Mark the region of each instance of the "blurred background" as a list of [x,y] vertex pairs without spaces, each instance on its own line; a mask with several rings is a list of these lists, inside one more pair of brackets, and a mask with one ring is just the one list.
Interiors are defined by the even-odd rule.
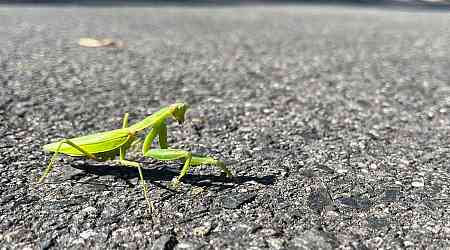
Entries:
[[160,5],[171,4],[179,4],[183,5],[188,4],[203,4],[224,5],[233,4],[231,5],[242,4],[287,4],[285,3],[294,4],[300,3],[321,4],[346,4],[369,5],[396,6],[413,7],[442,8],[447,9],[450,5],[450,0],[282,0],[278,1],[270,0],[194,0],[94,0],[96,1],[88,0],[26,0],[6,1],[2,0],[0,3],[9,4],[32,4],[36,3],[59,4],[69,4],[92,5],[107,5],[112,4],[116,5],[145,4],[156,4]]

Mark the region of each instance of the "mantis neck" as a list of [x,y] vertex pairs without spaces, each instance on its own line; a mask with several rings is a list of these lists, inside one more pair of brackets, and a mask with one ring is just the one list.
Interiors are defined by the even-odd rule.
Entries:
[[172,113],[170,107],[165,107],[151,115],[147,117],[143,120],[129,127],[129,129],[136,131],[140,131],[149,127],[154,126],[154,125],[162,122],[166,119],[171,116]]

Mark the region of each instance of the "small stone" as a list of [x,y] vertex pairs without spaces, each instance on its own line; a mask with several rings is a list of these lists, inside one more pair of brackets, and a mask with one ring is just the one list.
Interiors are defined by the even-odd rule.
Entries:
[[357,201],[351,197],[341,197],[336,200],[336,201],[338,204],[344,207],[355,208],[357,208]]
[[91,229],[88,230],[84,231],[81,234],[80,232],[80,237],[84,239],[87,239],[96,235],[98,234]]
[[219,204],[224,208],[231,209],[236,209],[240,207],[244,204],[253,201],[256,196],[256,194],[237,193],[239,194],[229,195],[219,200]]
[[389,187],[388,189],[384,191],[384,195],[383,200],[387,202],[393,202],[398,201],[401,194],[400,187],[398,187],[392,186],[394,187]]
[[341,197],[336,200],[337,204],[342,205],[340,206],[356,209],[365,209],[370,207],[370,201],[364,198],[352,197]]
[[422,156],[422,162],[425,163],[430,162],[436,158],[437,158],[436,154],[435,152],[432,152],[428,153]]
[[330,239],[317,230],[310,230],[305,232],[300,236],[296,237],[292,239],[291,244],[297,249],[333,249],[333,248],[329,241]]
[[380,138],[380,134],[375,130],[371,130],[368,132],[369,136],[373,139],[376,139]]
[[97,209],[94,207],[91,206],[87,207],[81,210],[81,214],[86,215],[84,216],[95,217],[96,213],[97,213]]
[[206,190],[206,188],[204,187],[195,187],[197,188],[193,188],[191,191],[191,194],[194,196],[198,195],[205,192]]
[[173,249],[173,248],[175,245],[177,243],[175,238],[171,235],[163,235],[156,240],[151,249],[154,250],[160,250]]
[[414,187],[421,188],[419,187],[424,187],[424,183],[420,181],[415,181],[410,184]]
[[385,218],[373,217],[369,217],[367,220],[370,227],[375,228],[381,228],[385,226],[389,225],[389,221]]
[[5,204],[9,202],[10,201],[15,199],[15,196],[12,194],[8,194],[10,195],[6,195],[3,197],[2,198],[0,201],[0,204]]
[[414,243],[410,241],[405,241],[403,242],[405,247],[410,247],[414,246]]
[[40,245],[40,249],[45,250],[49,249],[53,246],[55,242],[53,238],[52,239],[48,239],[41,242]]
[[117,237],[126,233],[127,231],[127,229],[125,228],[120,228],[116,230],[112,233],[112,234],[113,237]]
[[193,234],[196,236],[201,236],[201,237],[205,236],[209,234],[212,228],[212,226],[210,222],[206,223],[202,226],[197,227],[193,229]]
[[143,234],[141,232],[137,232],[134,234],[134,238],[137,239],[142,239],[143,238]]
[[450,227],[445,227],[442,229],[443,235],[444,235],[448,237],[450,237]]
[[323,188],[317,188],[319,189],[312,190],[308,198],[308,206],[317,213],[322,213],[322,211],[326,210],[328,207],[332,205],[333,201],[332,201],[328,192],[327,189]]
[[270,238],[266,240],[268,244],[270,249],[284,249],[284,247],[285,241],[283,239],[275,238]]
[[178,243],[175,248],[176,249],[196,249],[196,245],[191,242],[185,241],[181,241],[183,242]]
[[339,174],[344,174],[348,172],[348,170],[346,169],[338,169],[335,171]]
[[279,232],[274,229],[270,228],[266,228],[262,229],[258,232],[261,234],[265,236],[274,236],[279,235]]
[[84,239],[80,238],[79,238],[75,240],[70,244],[75,245],[79,244],[82,245],[84,244]]
[[332,218],[337,218],[339,215],[340,214],[335,211],[331,210],[325,212],[325,217]]
[[112,206],[108,205],[106,205],[101,214],[102,217],[104,218],[108,218],[115,217],[116,215],[118,210]]

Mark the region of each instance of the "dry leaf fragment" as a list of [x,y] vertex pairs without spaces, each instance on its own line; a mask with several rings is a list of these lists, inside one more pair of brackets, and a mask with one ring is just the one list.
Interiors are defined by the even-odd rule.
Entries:
[[80,38],[78,42],[79,45],[84,47],[95,48],[104,47],[108,47],[123,48],[124,44],[122,41],[115,41],[112,39],[107,38],[103,39],[85,38]]

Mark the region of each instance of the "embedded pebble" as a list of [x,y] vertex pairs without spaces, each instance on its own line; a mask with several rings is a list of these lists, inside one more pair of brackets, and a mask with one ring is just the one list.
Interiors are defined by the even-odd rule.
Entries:
[[417,188],[424,187],[424,182],[419,181],[415,181],[410,184],[414,187],[419,187]]
[[87,239],[96,235],[98,234],[91,229],[88,230],[84,231],[81,234],[80,232],[80,237],[84,239]]

